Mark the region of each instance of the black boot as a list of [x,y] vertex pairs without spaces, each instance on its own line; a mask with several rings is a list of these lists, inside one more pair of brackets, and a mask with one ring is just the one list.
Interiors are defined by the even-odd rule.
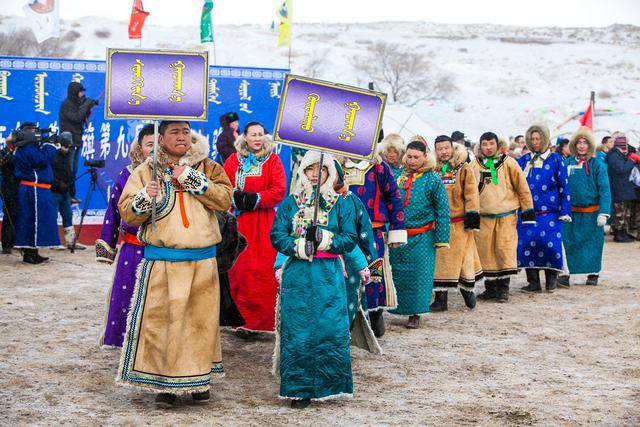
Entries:
[[521,288],[521,291],[527,293],[538,293],[542,291],[541,287],[540,278],[540,270],[533,268],[526,268],[525,270],[528,282],[527,286]]
[[374,333],[375,337],[380,338],[385,334],[385,326],[382,308],[377,310],[373,310],[368,312],[371,328]]
[[557,287],[558,275],[558,271],[555,270],[545,269],[545,287],[547,292],[552,293],[554,292]]
[[596,274],[591,274],[587,276],[586,285],[595,286],[598,284],[598,280],[599,276]]
[[570,276],[568,275],[560,275],[557,279],[557,286],[561,288],[570,288]]
[[37,258],[37,250],[27,248],[22,250],[23,256],[23,262],[31,264],[38,264],[40,263]]
[[628,243],[633,241],[636,240],[632,238],[623,230],[617,230],[615,231],[614,232],[614,236],[613,240],[614,242],[623,243]]
[[430,312],[440,312],[447,311],[448,291],[436,291],[434,301],[430,306]]
[[164,408],[168,408],[173,407],[177,399],[177,395],[170,393],[160,393],[156,395],[155,402],[158,407]]
[[49,260],[49,257],[44,257],[40,255],[39,256],[38,249],[35,249],[35,254],[34,256],[37,261],[38,264],[41,263],[45,262]]
[[498,281],[494,280],[485,279],[485,284],[484,282],[485,290],[485,291],[478,295],[477,298],[481,300],[492,300],[496,298],[496,290],[497,282]]
[[474,309],[476,305],[476,296],[473,290],[468,290],[461,287],[459,288],[466,305],[469,309]]
[[497,302],[502,303],[507,303],[509,296],[509,288],[510,278],[498,279],[498,283],[496,289],[496,296]]
[[191,393],[193,401],[196,403],[205,403],[209,401],[210,399],[210,392],[208,389],[207,391],[201,392],[195,392]]
[[297,399],[291,401],[291,408],[298,409],[303,409],[309,406],[310,404],[310,399]]

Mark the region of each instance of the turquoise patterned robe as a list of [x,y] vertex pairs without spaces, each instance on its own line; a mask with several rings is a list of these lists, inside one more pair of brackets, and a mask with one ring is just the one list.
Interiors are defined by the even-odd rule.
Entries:
[[[436,221],[435,228],[425,233],[408,237],[408,243],[395,249],[390,248],[390,261],[397,294],[398,308],[388,311],[394,314],[409,315],[428,313],[432,294],[436,252],[435,243],[449,244],[450,217],[447,193],[441,180],[434,172],[426,172],[422,174],[417,174],[412,185],[409,202],[404,207],[406,229],[423,227],[430,222]],[[402,200],[406,199],[407,190],[405,184],[408,172],[404,172],[398,180],[398,186],[401,192]]]
[[610,215],[611,199],[607,166],[603,161],[598,158],[588,159],[590,174],[586,175],[584,164],[577,168],[577,158],[571,157],[565,160],[568,168],[572,207],[583,207],[599,205],[599,210],[589,213],[572,212],[572,222],[564,223],[562,235],[569,270],[569,274],[596,274],[600,272],[604,242],[604,232],[603,227],[597,227],[597,214],[605,214]]
[[[275,326],[279,334],[279,341],[276,345],[279,352],[280,396],[293,399],[322,398],[343,394],[352,394],[353,388],[350,354],[349,320],[347,306],[346,286],[343,273],[342,261],[338,258],[315,259],[311,262],[297,258],[294,247],[295,241],[293,219],[298,211],[298,207],[293,196],[288,196],[279,207],[271,232],[271,241],[276,250],[290,258],[284,263],[279,301],[279,323]],[[340,196],[328,213],[326,224],[319,223],[321,227],[334,233],[329,253],[346,254],[354,249],[357,240],[356,214],[353,202]]]

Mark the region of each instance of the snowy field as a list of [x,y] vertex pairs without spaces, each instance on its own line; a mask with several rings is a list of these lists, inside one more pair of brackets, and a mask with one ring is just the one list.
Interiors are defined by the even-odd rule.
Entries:
[[[434,76],[449,74],[456,88],[438,101],[424,101],[410,107],[411,101],[388,106],[384,125],[387,132],[402,130],[405,138],[419,132],[431,140],[438,134],[461,130],[474,142],[483,131],[492,130],[506,137],[522,133],[535,121],[547,121],[554,135],[571,133],[578,124],[574,119],[558,129],[572,115],[586,108],[591,90],[596,91],[596,108],[609,110],[607,115],[596,117],[595,125],[599,135],[616,130],[629,132],[633,146],[640,141],[640,27],[621,25],[604,28],[515,27],[483,24],[465,25],[388,22],[365,24],[295,24],[291,68],[294,73],[365,87],[370,79],[353,61],[378,42],[390,43],[429,58],[433,68],[424,72]],[[220,65],[269,67],[288,67],[287,49],[276,49],[276,35],[266,25],[216,26],[216,63]],[[140,42],[127,39],[127,22],[88,17],[83,19],[62,21],[62,36],[72,47],[71,57],[103,60],[107,47],[138,47]],[[173,27],[145,26],[141,46],[147,48],[210,49],[213,59],[213,50],[198,43],[199,28],[196,21],[192,27]],[[0,32],[8,33],[26,25],[24,17],[0,17]]]
[[352,351],[355,394],[353,399],[314,404],[306,410],[293,410],[277,397],[279,387],[270,373],[273,341],[269,336],[255,342],[245,342],[226,331],[222,336],[226,378],[212,389],[212,400],[204,406],[194,406],[187,400],[173,410],[156,410],[152,395],[114,386],[119,351],[100,349],[97,344],[112,268],[93,262],[92,248],[75,253],[44,251],[53,261],[41,266],[26,266],[17,255],[0,255],[0,380],[1,424],[6,425],[183,425],[196,423],[202,425],[449,425],[640,425],[640,291],[638,266],[628,261],[640,257],[638,243],[620,244],[606,243],[601,287],[579,285],[550,294],[526,295],[515,290],[524,285],[523,273],[512,286],[509,304],[481,303],[470,313],[459,295],[452,295],[447,313],[434,313],[423,318],[422,329],[410,331],[403,327],[405,319],[387,315],[388,331],[381,341],[385,354],[379,357],[357,349]]

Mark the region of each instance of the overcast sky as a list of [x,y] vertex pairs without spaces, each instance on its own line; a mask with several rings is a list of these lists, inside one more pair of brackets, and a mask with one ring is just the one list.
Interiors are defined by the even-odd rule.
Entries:
[[[293,0],[293,22],[364,22],[387,21],[421,21],[451,23],[489,23],[534,26],[605,26],[615,23],[640,24],[640,0]],[[274,19],[277,0],[214,0],[214,24],[270,23]],[[198,25],[203,0],[143,0],[144,8],[151,13],[147,21],[149,25]],[[133,0],[55,0],[60,2],[61,19],[73,19],[85,16],[99,16],[128,21]],[[22,7],[28,0],[0,0],[0,14],[22,15]]]

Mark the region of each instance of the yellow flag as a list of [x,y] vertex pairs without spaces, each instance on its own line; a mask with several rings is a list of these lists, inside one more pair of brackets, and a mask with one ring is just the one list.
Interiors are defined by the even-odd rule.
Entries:
[[292,0],[283,0],[281,4],[278,8],[276,14],[280,22],[278,26],[278,47],[286,46],[290,46],[291,42],[291,26]]

